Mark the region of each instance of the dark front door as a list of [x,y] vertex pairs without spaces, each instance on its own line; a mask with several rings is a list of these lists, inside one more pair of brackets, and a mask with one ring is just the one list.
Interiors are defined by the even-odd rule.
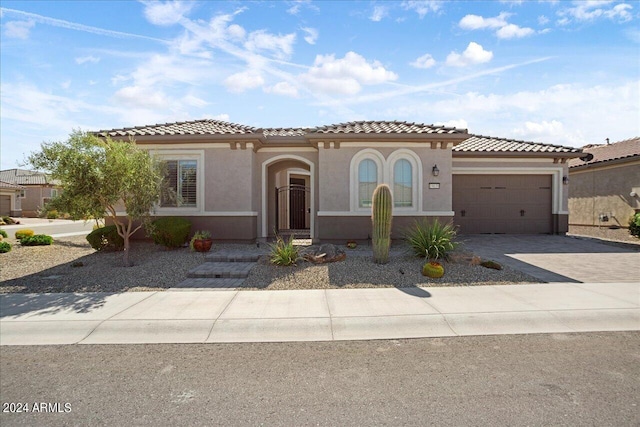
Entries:
[[306,207],[306,195],[307,189],[305,186],[305,180],[297,178],[290,178],[290,183],[289,204],[290,208],[289,213],[289,219],[290,229],[298,230],[305,229]]

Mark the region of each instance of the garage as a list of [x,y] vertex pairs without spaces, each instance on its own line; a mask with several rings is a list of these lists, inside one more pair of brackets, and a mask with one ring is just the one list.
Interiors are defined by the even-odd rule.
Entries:
[[5,216],[9,216],[11,213],[11,196],[7,195],[0,195],[0,215]]
[[460,233],[471,234],[491,233],[500,234],[544,234],[553,232],[552,199],[552,175],[477,175],[453,174],[453,199],[454,221],[460,228]]

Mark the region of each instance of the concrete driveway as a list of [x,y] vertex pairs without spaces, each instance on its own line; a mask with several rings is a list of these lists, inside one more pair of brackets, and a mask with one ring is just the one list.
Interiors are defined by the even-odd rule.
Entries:
[[485,259],[491,259],[528,274],[545,282],[581,282],[585,283],[616,282],[640,283],[640,246],[604,244],[596,241],[564,236],[542,235],[462,235],[461,239],[466,249]]

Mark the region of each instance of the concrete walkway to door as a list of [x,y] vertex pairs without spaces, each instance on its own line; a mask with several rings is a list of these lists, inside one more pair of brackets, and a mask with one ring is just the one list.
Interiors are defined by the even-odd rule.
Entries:
[[603,283],[622,282],[633,283],[640,282],[640,246],[626,245],[612,245],[586,239],[553,235],[460,235],[461,239],[466,249],[485,259],[490,259],[526,273],[545,282],[596,282]]

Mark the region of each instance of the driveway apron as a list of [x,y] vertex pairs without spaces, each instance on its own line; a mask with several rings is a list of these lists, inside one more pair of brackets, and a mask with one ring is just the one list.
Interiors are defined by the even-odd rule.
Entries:
[[617,246],[594,241],[564,236],[548,235],[462,235],[461,239],[466,250],[470,251],[484,259],[491,259],[532,276],[544,282],[583,282],[600,283],[623,282],[636,283],[640,281],[640,274],[638,268],[640,264],[640,248]]

